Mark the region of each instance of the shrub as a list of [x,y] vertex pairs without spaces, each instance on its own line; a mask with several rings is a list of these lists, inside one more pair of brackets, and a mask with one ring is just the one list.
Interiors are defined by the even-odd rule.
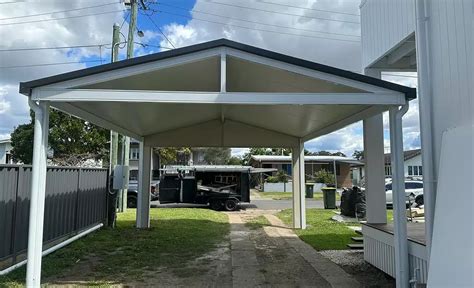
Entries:
[[318,171],[314,174],[314,178],[317,184],[318,183],[323,183],[327,185],[334,185],[335,183],[334,178],[334,174],[327,171],[328,170],[323,169]]

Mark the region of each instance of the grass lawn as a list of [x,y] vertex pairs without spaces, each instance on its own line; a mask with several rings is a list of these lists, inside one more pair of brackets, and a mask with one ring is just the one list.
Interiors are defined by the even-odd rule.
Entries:
[[245,223],[245,226],[249,227],[250,229],[255,230],[261,228],[265,226],[271,226],[271,224],[265,216],[261,215],[261,216],[256,217],[249,220]]
[[[291,200],[292,198],[292,192],[258,192],[258,196],[259,195],[263,198],[277,200]],[[317,193],[314,193],[313,198],[315,200],[323,200],[323,193],[319,192],[315,192]],[[337,192],[336,195],[336,200],[340,202],[340,196]]]
[[[206,209],[181,209],[151,209],[151,228],[146,230],[139,230],[134,228],[135,220],[135,209],[119,214],[116,229],[104,228],[81,239],[43,258],[42,279],[66,273],[81,261],[86,261],[92,259],[95,267],[89,271],[93,275],[83,275],[87,278],[101,279],[98,283],[116,283],[124,279],[134,279],[139,281],[147,270],[155,269],[160,266],[178,270],[186,262],[209,252],[224,240],[229,231],[228,219],[225,214]],[[0,276],[0,287],[23,286],[25,278],[25,266],[5,276]]]
[[[331,220],[331,217],[335,215],[333,210],[317,209],[306,209],[307,229],[303,230],[295,230],[295,233],[304,241],[317,250],[338,250],[347,249],[347,244],[352,243],[351,237],[356,236],[360,236],[346,226],[361,226],[357,223],[341,223]],[[292,221],[292,209],[287,209],[278,213],[277,216],[285,223],[290,225]],[[393,219],[392,210],[387,211],[388,220],[391,221]]]

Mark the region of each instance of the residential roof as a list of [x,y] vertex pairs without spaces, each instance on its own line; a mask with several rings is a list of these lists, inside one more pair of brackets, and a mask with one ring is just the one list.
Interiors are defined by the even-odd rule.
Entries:
[[[404,151],[404,161],[406,161],[415,157],[421,154],[421,149],[412,149],[414,150],[410,150]],[[384,160],[385,164],[390,164],[391,162],[391,153],[387,153],[385,154],[384,155]]]
[[400,92],[405,93],[407,99],[412,99],[416,98],[416,89],[400,85],[394,83],[371,77],[349,71],[309,61],[256,47],[225,39],[216,40],[184,47],[171,50],[125,60],[103,65],[96,66],[84,69],[61,74],[40,79],[27,82],[21,82],[19,92],[25,95],[30,95],[33,88],[82,77],[96,74],[108,71],[137,65],[178,56],[184,55],[218,47],[227,47],[236,49],[264,57],[314,70],[339,76],[377,86]]
[[[334,162],[334,161],[342,163],[346,163],[356,165],[364,165],[363,162],[353,158],[340,156],[315,156],[305,155],[305,161],[310,161],[326,163]],[[291,156],[277,155],[252,155],[251,158],[256,161],[279,162],[291,162]]]
[[11,138],[3,138],[5,139],[0,139],[0,144],[5,143],[11,143]]

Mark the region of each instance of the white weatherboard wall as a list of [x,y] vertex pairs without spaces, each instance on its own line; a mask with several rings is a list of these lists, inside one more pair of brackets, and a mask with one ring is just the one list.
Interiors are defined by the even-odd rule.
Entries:
[[368,67],[382,56],[394,48],[399,43],[414,33],[415,29],[415,0],[362,0],[360,5],[361,17],[362,43],[362,63],[363,67]]
[[[435,171],[438,171],[441,151],[441,139],[445,130],[473,123],[474,106],[473,95],[473,49],[472,37],[473,25],[473,0],[465,0],[448,1],[444,0],[431,0],[429,7],[429,28],[430,40],[429,47],[430,51],[431,79],[430,84],[432,99],[433,156]],[[456,153],[466,153],[461,150]]]

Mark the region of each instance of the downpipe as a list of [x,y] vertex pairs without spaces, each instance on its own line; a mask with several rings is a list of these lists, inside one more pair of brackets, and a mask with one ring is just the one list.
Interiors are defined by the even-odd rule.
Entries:
[[46,150],[44,146],[44,139],[45,131],[49,129],[44,127],[45,118],[44,107],[29,98],[28,101],[30,108],[35,112],[34,129],[32,171],[29,226],[28,235],[27,257],[30,261],[27,262],[27,268],[26,283],[27,287],[36,287],[40,285],[40,273],[43,230],[44,198],[44,192],[42,188],[45,184],[46,172],[46,163],[44,163],[46,156]]
[[436,184],[433,161],[433,157],[432,114],[431,113],[432,103],[430,79],[431,79],[429,42],[428,27],[428,1],[422,0],[416,0],[415,12],[416,14],[416,52],[418,76],[419,115],[420,119],[420,130],[422,153],[423,179],[425,211],[425,228],[427,255],[427,262],[429,263],[434,216],[435,212],[436,192]]
[[392,169],[393,180],[392,181],[393,188],[396,188],[395,198],[393,202],[394,206],[394,238],[396,267],[396,288],[408,287],[411,285],[410,280],[407,232],[405,205],[406,196],[405,195],[404,174],[403,161],[403,134],[402,117],[405,115],[409,108],[408,101],[407,104],[400,107],[402,108],[394,107],[390,112],[390,128],[392,162],[395,166]]
[[[84,231],[50,248],[43,251],[42,253],[42,257],[46,256],[54,252],[59,249],[64,247],[77,240],[97,230],[103,226],[103,224],[101,223]],[[20,267],[25,265],[27,263],[27,259],[22,261],[6,269],[0,271],[0,276],[5,275],[14,270]]]

